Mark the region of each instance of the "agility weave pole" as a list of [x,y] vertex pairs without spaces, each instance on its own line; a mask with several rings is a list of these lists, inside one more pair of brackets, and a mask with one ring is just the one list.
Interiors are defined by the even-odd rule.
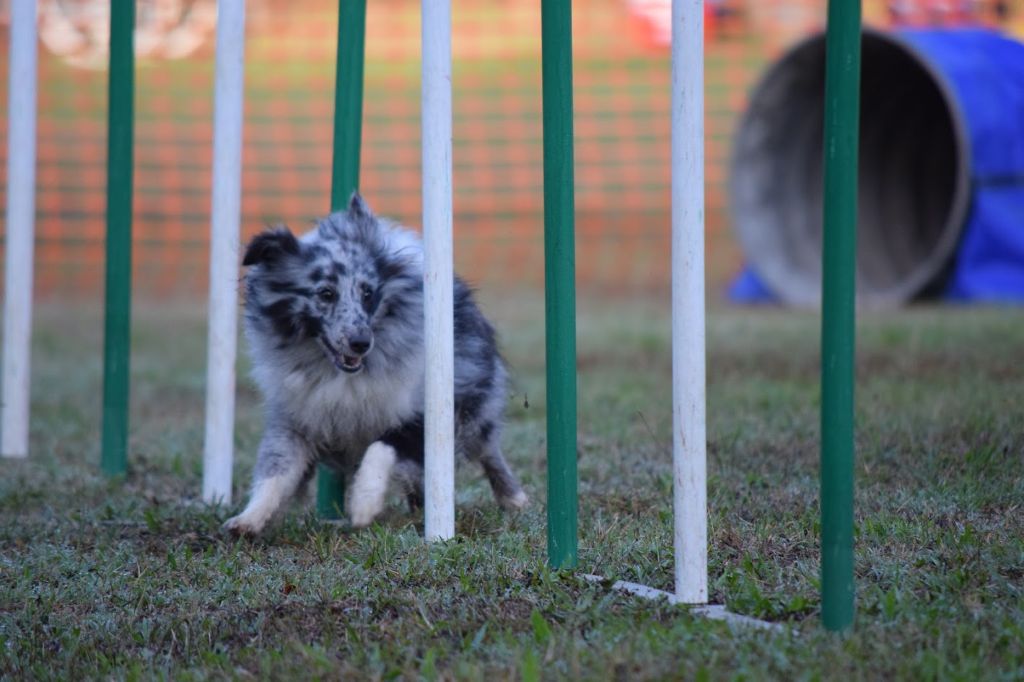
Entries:
[[237,340],[238,268],[238,248],[240,229],[244,72],[245,0],[218,0],[213,133],[213,184],[211,204],[210,290],[208,320],[207,386],[202,498],[205,502],[227,505],[231,502],[232,482]]
[[135,0],[113,0],[110,8],[107,191],[107,216],[105,314],[101,470],[107,476],[123,475],[127,470],[127,446],[128,438],[131,282],[131,243],[133,180],[133,146],[134,50]]
[[424,536],[427,541],[451,539],[455,531],[454,482],[454,362],[452,195],[452,104],[451,11],[450,0],[422,0],[422,75],[421,79],[422,123],[422,198],[424,253],[425,414],[424,419]]
[[[688,605],[706,605],[708,601],[707,547],[705,289],[704,246],[704,109],[703,0],[672,0],[671,99],[671,178],[672,340],[673,482],[674,595],[633,583],[615,582],[611,588],[646,598],[669,598],[669,602]],[[729,613],[719,606],[702,606],[693,612],[738,623],[769,627],[767,623]],[[601,580],[595,576],[583,576],[589,580]]]
[[704,243],[704,60],[703,49],[704,15],[703,0],[673,0],[671,68],[672,106],[671,121],[672,293],[673,490],[675,594],[682,603],[705,604],[708,600],[707,536],[705,290]]
[[829,0],[826,45],[826,68],[824,142],[824,221],[823,250],[821,410],[821,581],[822,621],[826,629],[836,631],[851,627],[854,617],[853,495],[854,491],[854,423],[855,286],[861,30],[860,3],[843,0]]
[[10,30],[8,138],[5,295],[4,316],[3,381],[0,426],[0,454],[7,457],[27,457],[29,426],[34,233],[37,87],[37,32],[35,0],[13,0],[10,7]]
[[548,497],[548,562],[554,568],[575,568],[578,562],[577,479],[577,376],[576,349],[575,264],[571,0],[541,0],[542,34],[545,270],[545,306]]
[[[361,153],[362,111],[365,47],[366,0],[339,0],[339,11],[336,68],[336,84],[334,108],[334,132],[330,205],[332,211],[343,210],[353,191],[358,190]],[[341,519],[344,507],[344,478],[325,465],[319,465],[317,477],[317,510],[319,517],[327,519]]]

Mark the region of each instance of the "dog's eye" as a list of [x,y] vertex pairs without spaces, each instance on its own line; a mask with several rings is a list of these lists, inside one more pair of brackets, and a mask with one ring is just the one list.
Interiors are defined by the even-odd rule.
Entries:
[[337,292],[333,288],[327,287],[323,287],[317,290],[316,294],[319,299],[324,302],[329,303],[333,302],[337,300]]
[[363,301],[368,301],[373,295],[374,291],[372,287],[368,284],[363,283],[360,288]]

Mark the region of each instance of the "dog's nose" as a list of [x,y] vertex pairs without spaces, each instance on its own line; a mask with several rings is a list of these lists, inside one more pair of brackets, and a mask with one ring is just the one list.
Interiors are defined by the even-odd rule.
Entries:
[[348,345],[354,353],[364,354],[370,349],[372,342],[372,337],[368,334],[358,334],[350,337],[348,341]]

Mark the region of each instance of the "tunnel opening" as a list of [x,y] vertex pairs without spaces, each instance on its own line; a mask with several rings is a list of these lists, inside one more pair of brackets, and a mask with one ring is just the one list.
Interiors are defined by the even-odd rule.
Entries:
[[[945,79],[912,46],[895,36],[869,31],[862,38],[861,120],[858,204],[857,291],[860,304],[897,305],[934,291],[948,270],[968,211],[970,192],[970,150],[960,111]],[[730,172],[731,213],[738,237],[754,271],[782,301],[807,306],[820,303],[823,206],[822,185],[825,36],[816,36],[796,46],[770,68],[753,92],[737,132]]]

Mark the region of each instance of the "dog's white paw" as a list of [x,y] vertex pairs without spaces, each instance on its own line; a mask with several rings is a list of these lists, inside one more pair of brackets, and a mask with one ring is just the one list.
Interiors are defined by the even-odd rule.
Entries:
[[347,505],[347,511],[351,525],[356,528],[364,528],[370,525],[383,509],[383,500],[380,501],[363,496],[350,501]]
[[503,496],[498,499],[499,505],[504,509],[513,511],[517,510],[521,510],[527,507],[529,503],[529,498],[525,491],[521,489],[513,495],[509,496]]
[[396,452],[392,447],[380,442],[375,442],[367,449],[359,468],[349,489],[346,501],[346,510],[353,527],[362,528],[367,526],[383,511],[392,471],[396,461]]
[[265,524],[243,513],[228,519],[222,526],[223,530],[237,536],[253,536],[257,535],[262,531]]

